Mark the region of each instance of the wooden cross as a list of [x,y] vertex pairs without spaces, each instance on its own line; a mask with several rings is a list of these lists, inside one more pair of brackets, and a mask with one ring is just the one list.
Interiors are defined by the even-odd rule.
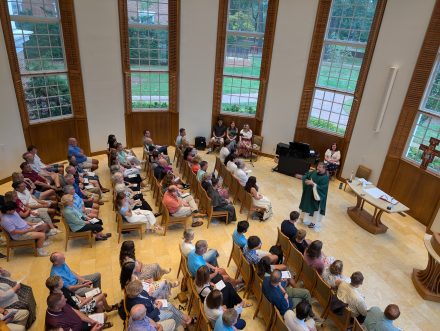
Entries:
[[429,142],[429,146],[428,146],[421,144],[418,148],[423,151],[423,153],[421,157],[422,158],[422,162],[420,166],[420,168],[426,170],[427,166],[434,160],[434,157],[440,157],[440,151],[436,150],[436,146],[440,144],[440,140],[433,137],[431,137]]

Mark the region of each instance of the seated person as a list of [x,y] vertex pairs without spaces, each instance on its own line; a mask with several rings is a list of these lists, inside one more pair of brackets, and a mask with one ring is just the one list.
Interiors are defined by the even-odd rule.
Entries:
[[197,155],[197,150],[195,148],[191,147],[186,147],[183,152],[183,160],[187,161],[189,163],[191,162],[193,157]]
[[334,262],[335,259],[332,257],[326,257],[322,250],[323,243],[319,240],[315,240],[308,246],[304,253],[304,262],[317,271],[319,275],[322,275],[324,268]]
[[52,265],[50,273],[50,276],[59,276],[63,279],[64,287],[78,295],[83,296],[93,288],[101,288],[101,274],[97,273],[81,276],[77,273],[71,270],[65,261],[65,257],[63,253],[59,252],[55,252],[50,255],[50,261]]
[[330,147],[330,148],[326,150],[324,157],[324,161],[326,168],[330,175],[331,175],[335,174],[339,167],[340,163],[341,154],[339,149],[336,143],[333,143]]
[[136,167],[126,168],[121,165],[118,158],[116,154],[111,154],[110,157],[110,163],[111,171],[113,172],[117,171],[122,173],[124,177],[130,178],[134,178],[138,176],[140,176],[140,169]]
[[117,139],[115,135],[114,134],[110,134],[108,137],[107,146],[108,144],[108,151],[110,152],[116,150]]
[[[106,193],[110,191],[109,189],[103,187],[100,181],[100,180],[99,176],[95,174],[91,175],[86,171],[77,163],[76,158],[73,154],[68,157],[69,166],[66,168],[66,172],[72,174],[76,178],[74,179],[79,180],[83,183],[84,183],[88,182],[94,186],[99,188],[102,192],[102,193]],[[67,170],[70,166],[74,168],[74,170],[71,169]]]
[[157,323],[146,315],[147,311],[145,306],[142,304],[136,304],[131,308],[130,313],[130,317],[128,323],[128,331],[150,331],[157,330],[170,331],[174,331],[176,326],[175,321],[171,319],[161,321]]
[[246,233],[249,227],[249,222],[247,221],[240,221],[237,223],[237,227],[234,231],[232,236],[233,240],[233,242],[243,249],[247,244],[247,239],[244,234]]
[[140,191],[145,191],[146,189],[142,187],[143,183],[141,177],[137,175],[133,177],[124,177],[123,173],[114,168],[116,166],[111,166],[112,176],[111,178],[114,185],[121,184],[126,185],[128,189],[135,193],[136,194],[141,194]]
[[136,304],[142,304],[146,309],[146,315],[154,321],[158,322],[170,319],[174,320],[176,326],[181,326],[186,327],[191,324],[192,318],[176,309],[172,303],[168,302],[168,307],[163,307],[162,302],[153,297],[146,291],[143,288],[142,282],[139,280],[133,280],[125,287],[126,295],[125,307],[130,311]]
[[84,155],[84,151],[79,147],[78,146],[77,140],[74,138],[69,138],[68,141],[68,155],[73,155],[75,156],[78,163],[81,167],[87,169],[91,169],[91,171],[93,171],[97,169],[99,165],[99,161],[97,159],[93,159]]
[[294,243],[296,236],[298,231],[295,225],[298,219],[300,214],[296,211],[292,211],[289,216],[289,220],[284,220],[281,224],[281,232],[287,237],[288,237],[291,242]]
[[212,206],[214,211],[224,211],[228,213],[228,222],[234,222],[237,220],[236,215],[236,211],[234,205],[228,200],[222,197],[219,193],[213,186],[218,184],[218,179],[213,177],[210,184],[208,181],[204,187],[211,201]]
[[168,155],[167,147],[169,146],[165,145],[163,146],[157,145],[155,145],[152,140],[150,131],[146,130],[144,130],[143,135],[143,142],[145,150],[149,152],[153,152],[155,149],[159,154],[163,153],[164,155]]
[[12,180],[12,182],[22,181],[26,183],[26,187],[30,192],[30,193],[34,195],[38,198],[44,200],[50,200],[57,201],[57,197],[56,193],[54,189],[47,189],[43,191],[37,190],[37,188],[33,181],[28,178],[25,178],[23,174],[18,172],[13,172],[11,176]]
[[[168,165],[167,161],[164,159],[162,158],[158,160],[158,165],[155,167],[154,172],[154,176],[157,180],[161,181],[165,175],[169,172],[173,173],[173,171],[172,167]],[[180,184],[181,182],[179,178],[175,178],[174,183]]]
[[20,169],[22,170],[22,174],[24,178],[28,179],[33,182],[39,191],[53,190],[54,193],[58,188],[52,185],[51,184],[49,180],[41,176],[31,168],[31,165],[26,162],[24,162],[20,164]]
[[256,176],[250,176],[247,181],[245,187],[245,191],[249,192],[252,197],[253,205],[260,210],[259,214],[260,220],[264,221],[270,218],[273,214],[271,202],[269,198],[261,194],[258,190],[259,190],[258,186],[256,182]]
[[[260,252],[260,255],[256,252],[261,248],[262,244],[261,239],[257,236],[250,236],[247,241],[247,245],[243,249],[243,254],[247,261],[251,264],[255,265],[259,262],[262,257]],[[286,265],[282,264],[278,264],[280,258],[276,255],[270,253],[263,256],[268,256],[274,269],[283,270],[287,269]]]
[[197,173],[197,179],[200,183],[202,181],[203,175],[207,172],[208,168],[208,162],[206,161],[201,161],[200,164],[200,168]]
[[325,268],[322,274],[323,279],[332,289],[336,290],[338,285],[340,281],[350,282],[350,279],[342,275],[343,267],[343,262],[340,260],[335,260],[333,263],[326,267]]
[[38,155],[38,151],[36,146],[34,145],[29,145],[26,150],[34,156],[34,163],[44,170],[51,172],[56,172],[62,174],[64,171],[64,165],[62,164],[51,164],[47,165],[43,163],[41,159]]
[[62,294],[65,298],[68,305],[77,310],[85,314],[108,312],[118,309],[118,304],[111,306],[108,305],[105,294],[104,293],[100,293],[94,296],[88,297],[88,298],[80,296],[71,291],[65,287],[62,278],[59,276],[50,276],[45,283],[51,294],[56,293]]
[[[12,185],[17,194],[18,199],[26,206],[32,210],[36,210],[40,212],[49,215],[51,219],[57,214],[57,210],[53,208],[58,204],[51,200],[42,200],[35,197],[31,195],[24,182],[14,182]],[[53,224],[49,224],[50,227],[53,228]]]
[[[214,327],[217,325],[217,331],[219,326],[216,321],[221,320],[223,325],[223,317],[222,315],[226,313],[225,321],[229,324],[235,322],[234,324],[229,326],[236,329],[241,330],[245,328],[246,322],[238,317],[242,312],[243,308],[240,304],[235,307],[225,310],[222,308],[223,302],[223,296],[221,291],[215,289],[208,294],[204,303],[204,311],[212,327]],[[234,310],[235,314],[231,312]],[[229,318],[230,315],[233,318]]]
[[222,147],[224,144],[224,139],[226,135],[227,128],[226,127],[223,123],[223,119],[222,118],[218,118],[218,122],[214,125],[212,134],[213,134],[212,138],[210,139],[209,146],[207,153],[208,154],[212,151],[215,145],[219,145]]
[[89,203],[87,203],[88,201],[92,202],[92,205],[95,210],[96,208],[95,204],[99,205],[103,205],[104,203],[101,199],[100,201],[99,195],[83,190],[80,186],[75,180],[74,176],[70,174],[64,176],[66,185],[72,185],[74,188],[78,196],[84,200],[86,207],[90,207]]
[[83,313],[66,304],[66,299],[63,294],[58,293],[54,293],[48,295],[47,302],[48,309],[47,307],[45,322],[45,329],[48,330],[61,328],[64,330],[103,330],[104,325],[100,324]]
[[99,215],[99,205],[95,205],[98,206],[97,210],[93,208],[93,203],[89,203],[87,204],[91,207],[86,207],[84,200],[79,197],[76,193],[74,187],[71,185],[66,185],[64,188],[64,194],[69,194],[73,196],[73,207],[78,211],[84,215],[90,218],[98,218]]
[[284,288],[281,283],[282,280],[281,275],[281,271],[276,269],[272,271],[269,277],[265,277],[263,281],[262,290],[263,294],[278,310],[282,317],[287,311],[295,308],[300,302],[305,301],[310,303],[311,299],[310,293],[307,289],[299,288],[294,288],[290,286]]
[[36,304],[32,288],[28,285],[22,284],[11,279],[11,275],[7,270],[0,268],[0,318],[2,318],[8,314],[8,312],[16,310],[17,312],[14,316],[5,320],[10,330],[15,331],[22,331],[31,327],[36,318]]
[[[152,208],[144,198],[142,193],[136,192],[135,192],[127,186],[126,185],[121,183],[118,183],[114,185],[114,189],[116,193],[117,194],[121,194],[125,195],[129,202],[133,210],[141,209],[142,210],[148,211],[152,211]],[[160,215],[159,214],[155,213],[157,214],[152,214],[156,217]]]
[[[196,249],[192,242],[194,239],[194,230],[192,229],[185,229],[183,235],[183,241],[180,245],[181,251],[184,256],[187,257],[190,252]],[[212,265],[217,266],[218,266],[218,263],[217,258],[219,255],[216,249],[209,249],[203,256],[204,260]]]
[[230,153],[227,157],[225,157],[224,165],[226,166],[227,170],[231,172],[231,174],[234,174],[237,169],[237,166],[235,162],[239,159],[238,158],[235,152],[234,153]]
[[289,331],[316,331],[315,322],[313,318],[310,318],[310,314],[312,311],[312,307],[308,302],[304,301],[298,304],[295,309],[295,312],[291,310],[287,310],[284,316],[284,321]]
[[95,241],[104,241],[111,237],[111,233],[103,234],[103,223],[101,220],[95,221],[92,224],[92,219],[76,209],[73,205],[73,196],[69,194],[65,194],[61,199],[61,203],[63,206],[63,216],[71,231],[74,232],[82,232],[91,231],[95,236]]
[[307,248],[309,244],[308,240],[305,239],[306,235],[306,230],[300,229],[298,229],[297,234],[294,241],[293,242],[294,246],[304,255],[304,252],[306,248]]
[[401,329],[393,325],[393,321],[397,319],[400,315],[400,311],[398,306],[394,304],[391,304],[386,307],[384,313],[380,308],[376,306],[371,307],[368,311],[366,318],[362,326],[368,331],[400,331]]
[[214,189],[218,192],[220,196],[227,200],[229,200],[229,192],[228,188],[224,187],[223,184],[223,179],[220,179],[220,177],[215,177],[217,178],[211,178],[211,183]]
[[237,178],[240,183],[241,186],[245,187],[246,184],[249,178],[245,170],[245,164],[243,160],[239,159],[236,162],[237,168],[236,170],[233,174],[234,177]]
[[246,158],[250,157],[251,153],[252,145],[252,138],[253,134],[248,124],[243,124],[243,128],[240,132],[238,147],[239,148],[238,153],[239,156],[243,156]]
[[33,170],[41,176],[45,178],[55,185],[56,189],[60,187],[60,179],[58,173],[52,172],[49,171],[44,168],[42,168],[40,164],[35,162],[34,158],[34,154],[33,154],[29,152],[25,152],[22,157],[31,167],[32,169]]
[[183,150],[188,147],[190,146],[188,139],[186,135],[186,131],[185,128],[180,128],[179,130],[179,134],[177,137],[175,142],[176,148]]
[[4,230],[8,233],[13,240],[36,240],[37,252],[38,256],[47,256],[50,254],[42,247],[49,245],[49,242],[46,243],[45,241],[47,237],[46,233],[49,232],[49,227],[46,223],[36,226],[38,227],[33,227],[33,224],[25,221],[20,217],[16,211],[17,207],[16,202],[9,201],[4,204],[1,209],[2,214],[0,224]]
[[130,223],[142,223],[146,225],[146,229],[154,232],[158,230],[160,231],[164,230],[155,222],[157,222],[156,218],[152,212],[148,210],[143,210],[141,209],[133,210],[134,202],[130,202],[128,198],[126,197],[125,193],[119,193],[116,197],[116,204],[119,213],[120,213],[124,220]]
[[202,215],[198,213],[198,207],[191,195],[189,195],[183,198],[181,197],[178,188],[174,185],[170,185],[168,189],[164,194],[162,202],[168,210],[171,216],[176,217],[187,217],[192,216],[192,227],[196,227],[200,226],[204,223],[195,218]]
[[227,128],[225,144],[229,144],[233,141],[235,141],[235,145],[237,142],[238,130],[236,126],[234,121],[233,121],[229,124],[231,125]]
[[338,289],[336,294],[337,298],[348,305],[348,309],[357,320],[362,324],[367,316],[367,307],[364,295],[360,292],[360,287],[363,283],[364,278],[361,272],[357,271],[352,274],[350,278],[352,282],[348,283],[343,281],[339,281]]
[[196,156],[192,158],[191,163],[191,169],[193,173],[197,175],[198,172],[201,168],[200,164],[202,161],[201,157],[197,155]]
[[138,167],[138,169],[141,162],[131,151],[124,149],[121,143],[117,143],[116,146],[116,151],[119,162],[123,167],[127,168]]
[[236,144],[235,140],[233,140],[227,145],[222,147],[219,153],[219,158],[222,163],[224,163],[227,156],[235,152],[236,148]]
[[33,210],[29,207],[24,205],[20,199],[19,199],[16,191],[10,191],[5,193],[4,201],[11,201],[16,203],[17,207],[16,211],[22,219],[28,222],[35,224],[41,222],[46,223],[50,228],[49,233],[48,231],[48,236],[52,236],[62,232],[59,229],[55,228],[49,215],[46,210],[42,209],[35,209]]
[[208,248],[208,243],[204,240],[200,240],[196,242],[195,249],[188,254],[188,269],[193,278],[195,276],[197,271],[200,267],[205,265],[209,267],[211,271],[210,277],[213,282],[216,283],[221,280],[231,283],[231,285],[236,286],[241,285],[243,281],[236,280],[230,277],[224,269],[214,266],[206,262],[203,257],[206,253]]

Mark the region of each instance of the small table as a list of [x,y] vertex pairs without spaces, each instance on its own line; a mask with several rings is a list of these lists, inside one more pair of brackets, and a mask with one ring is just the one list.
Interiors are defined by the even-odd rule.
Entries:
[[[399,202],[394,205],[393,204],[391,210],[387,209],[390,203],[379,198],[376,198],[365,192],[365,189],[374,188],[376,187],[371,184],[363,186],[361,181],[355,178],[351,183],[347,181],[347,185],[351,188],[356,195],[357,199],[356,206],[349,207],[347,211],[348,214],[354,222],[364,229],[373,234],[379,234],[387,232],[388,227],[381,222],[381,217],[383,212],[390,213],[400,213],[408,211],[408,207]],[[375,208],[373,216],[363,208],[365,201]]]
[[413,269],[412,280],[415,287],[418,292],[423,299],[438,302],[440,302],[440,233],[435,233],[432,235],[425,234],[424,240],[425,246],[428,252],[428,264],[425,270]]

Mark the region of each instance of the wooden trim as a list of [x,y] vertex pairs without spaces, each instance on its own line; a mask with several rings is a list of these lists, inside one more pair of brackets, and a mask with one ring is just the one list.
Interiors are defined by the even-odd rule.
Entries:
[[[386,6],[387,0],[378,0],[378,1],[367,44],[366,44],[364,57],[355,91],[353,103],[344,137],[339,136],[329,132],[322,133],[321,131],[312,129],[307,127],[315,85],[318,73],[321,56],[327,24],[330,14],[332,0],[320,0],[318,6],[313,35],[303,89],[294,138],[295,140],[302,141],[309,143],[313,146],[313,136],[323,135],[327,136],[339,145],[341,152],[341,163],[339,173],[342,173],[343,167],[359,109],[364,89],[372,60],[375,47]],[[324,154],[321,149],[320,154]],[[330,139],[327,144],[330,145]]]
[[[74,132],[81,146],[84,150],[86,154],[90,154],[90,146],[85,101],[81,69],[80,57],[73,0],[64,0],[59,2],[60,16],[60,22],[62,29],[62,37],[64,41],[64,52],[66,56],[67,75],[69,80],[69,84],[73,111],[73,120]],[[40,127],[43,123],[30,124],[27,111],[20,70],[16,53],[13,34],[10,22],[11,21],[8,9],[7,1],[0,1],[0,19],[2,26],[10,67],[23,129],[25,141],[27,145],[33,144],[32,133],[33,128]],[[62,155],[52,155],[49,159],[58,159]],[[50,123],[57,123],[63,121],[63,119],[51,121]]]
[[89,155],[92,156],[105,155],[107,154],[107,150],[100,150],[98,151],[93,152]]
[[9,177],[5,177],[7,178],[0,179],[0,185],[2,185],[8,182],[12,181],[12,177],[10,175]]
[[[256,112],[255,117],[255,127],[253,130],[255,134],[261,134],[267,90],[269,80],[271,63],[275,34],[279,0],[269,0],[266,19],[266,24],[264,36],[264,43],[262,51],[262,58],[259,82],[260,80]],[[215,71],[214,80],[213,104],[212,113],[212,126],[216,123],[218,118],[221,113],[221,105],[225,47],[227,23],[228,7],[229,0],[219,0],[218,24],[217,31]],[[228,116],[239,117],[241,115],[228,114]]]
[[[429,178],[424,182],[417,183],[422,187],[431,184],[437,185],[437,192],[440,192],[440,176],[422,169],[404,159],[403,154],[413,126],[416,117],[419,111],[419,106],[423,97],[440,45],[440,0],[437,0],[434,6],[430,21],[419,54],[407,92],[402,107],[387,154],[381,174],[378,182],[378,186],[390,192],[394,192],[397,199],[406,194],[408,194],[407,190],[399,189],[400,181],[399,173],[404,169],[411,169],[411,174],[407,176],[407,180],[415,181],[417,176],[423,174],[425,178]],[[426,225],[428,231],[434,220],[439,207],[439,203],[432,203],[426,200],[432,197],[425,192],[409,192],[413,197],[407,206],[414,209],[417,205],[423,205],[426,210],[425,217],[417,219],[422,223]]]
[[[168,47],[169,81],[169,103],[168,110],[160,112],[169,114],[169,137],[166,139],[168,144],[172,143],[178,131],[179,117],[178,113],[179,83],[179,69],[180,47],[180,0],[168,0],[168,27],[169,43]],[[143,112],[133,112],[132,107],[130,57],[129,50],[128,15],[127,0],[118,0],[119,25],[122,68],[122,75],[124,86],[124,90],[125,100],[124,104],[125,114],[125,129],[127,146],[130,147],[139,145],[138,141],[133,139],[131,131],[133,125],[132,120],[139,115],[132,116],[132,114],[138,114],[146,113],[145,117],[149,117],[158,112],[154,110]]]

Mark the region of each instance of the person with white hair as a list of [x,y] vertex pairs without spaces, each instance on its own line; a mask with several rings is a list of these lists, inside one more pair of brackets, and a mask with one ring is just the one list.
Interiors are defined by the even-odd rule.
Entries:
[[130,317],[128,325],[128,331],[154,331],[154,330],[173,331],[175,328],[175,321],[172,319],[167,319],[156,323],[150,318],[146,314],[146,307],[142,304],[135,304],[130,311]]
[[248,180],[248,176],[245,170],[245,164],[243,160],[240,159],[236,161],[237,168],[234,174],[233,173],[234,177],[238,179],[240,183],[240,185],[244,187],[246,184]]

